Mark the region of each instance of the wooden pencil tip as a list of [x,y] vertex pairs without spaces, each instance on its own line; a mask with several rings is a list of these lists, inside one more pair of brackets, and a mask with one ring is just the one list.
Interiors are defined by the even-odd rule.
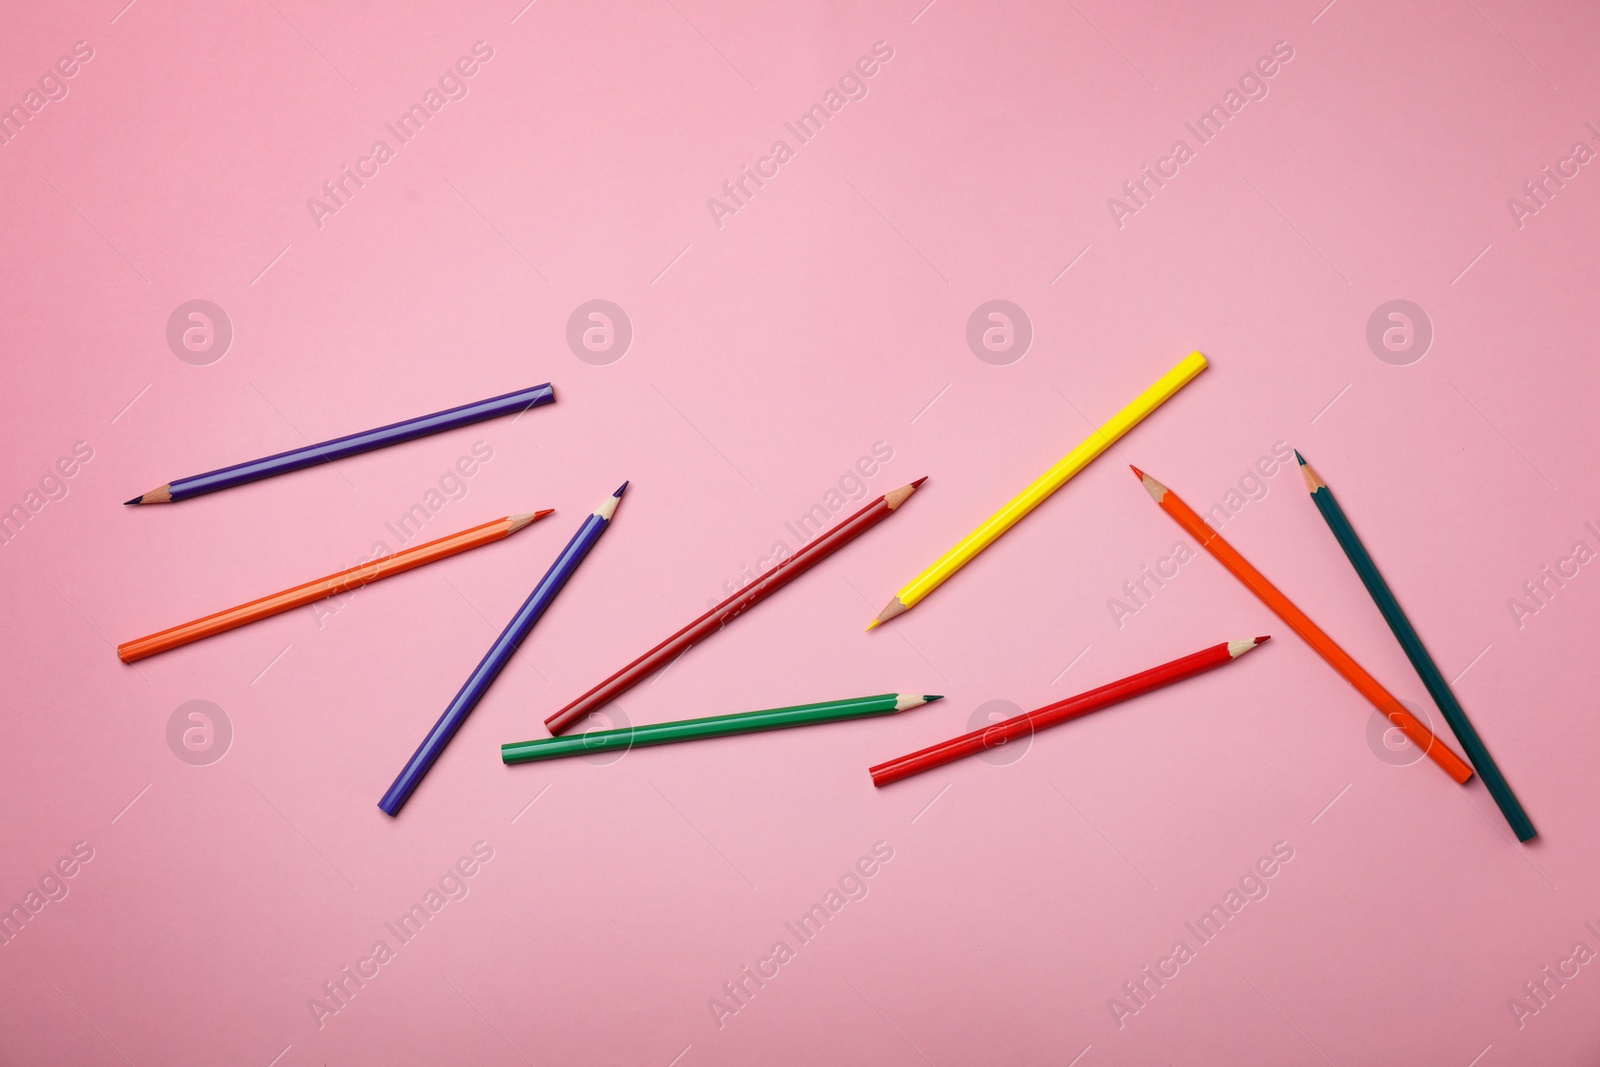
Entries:
[[867,628],[868,632],[877,626],[894,618],[908,610],[898,596],[892,599]]
[[630,484],[630,481],[625,481],[612,495],[617,498],[621,498]]
[[1241,639],[1228,642],[1228,650],[1231,658],[1237,658],[1268,640],[1269,636],[1261,636],[1251,639]]
[[1300,471],[1309,493],[1315,494],[1319,489],[1324,488],[1326,484],[1317,474],[1314,469],[1302,459]]
[[132,500],[125,502],[125,506],[136,504],[155,504],[170,503],[172,500],[170,483],[151,490]]
[[1300,466],[1304,467],[1308,464],[1304,457],[1297,450],[1293,450],[1294,454]]
[[1146,476],[1144,472],[1141,469],[1134,465],[1130,464],[1129,467],[1132,472],[1142,481]]
[[1153,499],[1160,504],[1168,492],[1167,488],[1155,479],[1136,467],[1129,466],[1140,479],[1143,486]]
[[883,499],[885,507],[891,511],[895,510],[909,498],[923,482],[927,480],[925,476],[912,482],[886,493]]
[[547,508],[531,513],[522,513],[509,516],[510,526],[508,532],[513,533],[540,519],[553,513],[554,509]]
[[925,703],[935,702],[944,698],[943,694],[937,695],[929,695],[925,694],[922,698]]

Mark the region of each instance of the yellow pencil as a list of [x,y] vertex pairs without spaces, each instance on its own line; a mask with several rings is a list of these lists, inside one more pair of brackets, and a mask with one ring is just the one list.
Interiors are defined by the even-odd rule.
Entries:
[[1206,359],[1198,350],[1186,357],[982,524],[906,585],[868,626],[868,630],[910,609],[987,547],[1207,367]]

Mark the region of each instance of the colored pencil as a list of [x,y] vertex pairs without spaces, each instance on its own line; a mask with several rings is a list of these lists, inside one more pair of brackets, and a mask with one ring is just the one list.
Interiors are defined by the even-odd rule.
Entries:
[[1206,358],[1198,351],[1191,353],[984,522],[901,589],[869,625],[868,630],[909,610],[1008,530],[1207,367]]
[[535,512],[504,517],[358,565],[348,569],[118,645],[117,655],[126,664],[332,596],[341,595],[371,583],[504,538],[552,512],[549,508]]
[[648,676],[665,667],[690,648],[722,629],[742,614],[895,512],[926,480],[925,476],[877,498],[676,632],[546,719],[546,727],[556,735],[610,702]]
[[502,761],[508,764],[761,731],[831,722],[900,712],[942,699],[940,695],[889,694],[733,714],[587,732],[580,735],[544,738],[502,745]]
[[1329,487],[1297,450],[1296,453],[1310,496],[1369,593],[1469,759],[1520,841],[1529,841],[1538,833],[1478,734]]
[[627,487],[626,481],[587,517],[466,681],[379,802],[380,810],[395,817],[530,631],[606,530]]
[[1232,662],[1269,639],[1268,635],[1254,638],[1224,642],[1137,673],[1108,684],[874,766],[869,771],[875,786],[880,787],[986,750]]
[[1304,613],[1172,491],[1136,467],[1130,467],[1159,506],[1263,602],[1458,784],[1463,784],[1473,776],[1472,767],[1434,735],[1391,694]]
[[177,479],[125,502],[126,506],[174,502],[361,453],[553,402],[554,390],[548,383],[460,406],[200,474]]

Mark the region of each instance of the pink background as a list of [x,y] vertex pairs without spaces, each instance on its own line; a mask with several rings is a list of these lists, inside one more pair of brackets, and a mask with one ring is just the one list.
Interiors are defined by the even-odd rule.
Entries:
[[[94,855],[0,952],[0,1062],[26,1064],[588,1063],[1575,1064],[1594,1061],[1600,966],[1588,963],[1534,1014],[1508,1004],[1600,927],[1596,690],[1600,568],[1591,562],[1520,626],[1507,601],[1600,525],[1593,303],[1600,180],[1588,165],[1520,229],[1506,200],[1600,124],[1595,14],[1580,4],[1239,2],[1188,9],[1094,1],[1003,9],[956,0],[784,7],[662,0],[598,7],[561,1],[390,4],[107,2],[12,9],[0,42],[0,103],[18,102],[81,39],[94,55],[0,152],[6,341],[0,507],[18,506],[77,441],[94,453],[0,551],[7,731],[0,761],[0,904],[17,905],[79,841]],[[1302,449],[1335,487],[1542,833],[1518,847],[1480,782],[1461,789],[1374,730],[1370,708],[1208,557],[1196,558],[1120,627],[1107,603],[1182,538],[1121,465],[1136,461],[1201,509],[1219,502],[1279,440]],[[929,474],[905,510],[612,709],[639,723],[901,689],[947,693],[945,702],[893,718],[629,753],[619,761],[502,767],[497,745],[543,734],[542,718],[704,608],[880,440],[893,455],[868,482],[873,495]],[[511,540],[361,591],[330,616],[303,610],[128,667],[113,644],[355,562],[479,440],[494,454],[427,525],[430,537],[538,506],[559,512]],[[1441,720],[1290,469],[1276,469],[1223,531],[1400,696]],[[964,731],[991,700],[1028,709],[1221,640],[1259,633],[1280,638],[1237,665],[1033,739],[1019,760],[962,763],[877,792],[866,766]],[[1199,348],[1213,368],[910,615],[869,636],[861,628],[899,586],[1184,354]],[[625,477],[634,485],[606,536],[397,821],[375,801],[583,514]],[[548,380],[555,406],[167,508],[123,509],[120,501],[172,478]],[[1267,88],[1119,229],[1105,204],[1280,40],[1294,49]],[[467,87],[319,229],[306,205],[480,39],[494,50]],[[991,366],[966,346],[967,317],[995,297],[1025,308],[1036,336],[1020,361]],[[219,362],[191,366],[167,348],[168,316],[197,297],[224,308],[235,336]],[[567,348],[567,317],[596,297],[624,307],[635,334],[621,360],[595,366]],[[1423,307],[1435,337],[1421,360],[1392,366],[1367,347],[1367,317],[1397,297]],[[880,40],[894,55],[814,141],[799,147],[784,128]],[[177,758],[165,731],[177,707],[198,698],[220,707],[234,733],[224,758],[200,767]],[[1294,855],[1209,945],[1185,930],[1279,841]],[[385,930],[478,842],[493,856],[407,945]],[[880,841],[894,857],[805,945],[786,929]],[[796,155],[720,229],[705,202],[780,137]],[[1195,956],[1120,1028],[1107,1002],[1182,938]],[[394,956],[321,1025],[308,1002],[383,939]],[[794,955],[731,1016],[708,1004],[782,940]]]

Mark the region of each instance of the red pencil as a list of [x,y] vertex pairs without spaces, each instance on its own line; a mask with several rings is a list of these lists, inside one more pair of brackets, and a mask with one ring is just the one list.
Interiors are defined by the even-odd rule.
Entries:
[[668,665],[689,648],[732,622],[735,618],[895,512],[925,480],[926,476],[877,498],[757,579],[613,674],[545,721],[552,734],[559,734],[614,699],[646,677]]
[[1224,642],[1094,689],[870,768],[874,785],[880,787],[1128,699],[1232,662],[1269,639],[1268,635],[1248,639]]

